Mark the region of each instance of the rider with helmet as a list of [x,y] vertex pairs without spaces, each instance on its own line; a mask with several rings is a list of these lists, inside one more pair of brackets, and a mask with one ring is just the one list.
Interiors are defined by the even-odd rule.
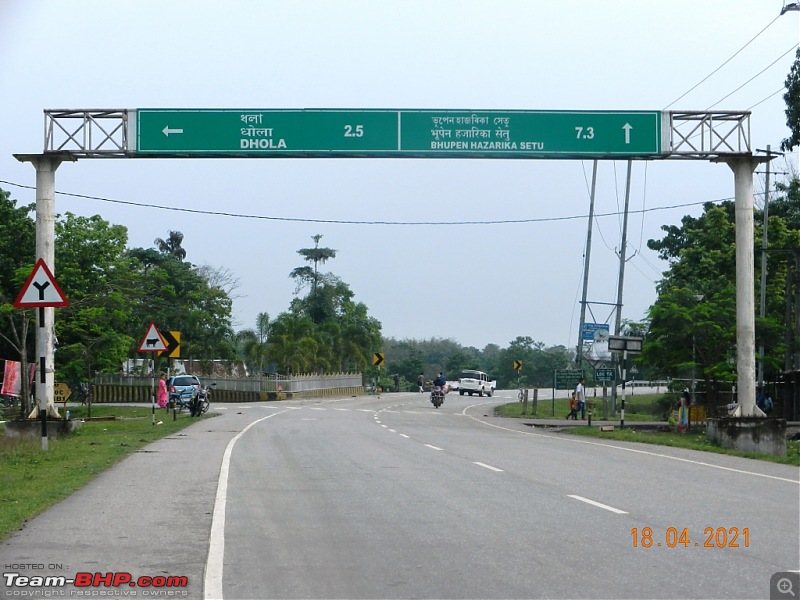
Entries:
[[433,380],[433,385],[436,386],[443,388],[446,384],[446,380],[442,372],[439,372],[438,376]]

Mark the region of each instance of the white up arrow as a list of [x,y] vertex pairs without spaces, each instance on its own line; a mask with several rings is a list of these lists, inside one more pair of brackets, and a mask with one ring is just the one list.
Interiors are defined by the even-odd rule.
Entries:
[[629,144],[630,142],[630,132],[633,127],[628,123],[627,123],[622,127],[625,131],[625,144]]
[[181,134],[184,132],[183,129],[170,129],[167,125],[162,131],[167,138],[170,134]]

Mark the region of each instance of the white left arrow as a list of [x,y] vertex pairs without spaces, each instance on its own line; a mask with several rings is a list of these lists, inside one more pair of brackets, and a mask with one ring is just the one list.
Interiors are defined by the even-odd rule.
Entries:
[[167,138],[170,134],[181,134],[185,131],[182,129],[170,129],[167,125],[162,131]]
[[627,123],[622,127],[625,131],[625,143],[628,144],[630,143],[630,132],[633,127],[628,123]]

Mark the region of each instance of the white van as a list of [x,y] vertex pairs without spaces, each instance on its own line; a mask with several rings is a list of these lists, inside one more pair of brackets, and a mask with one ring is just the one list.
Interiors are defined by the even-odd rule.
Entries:
[[465,392],[472,396],[474,392],[481,396],[485,395],[492,396],[496,387],[496,381],[490,379],[486,373],[474,370],[464,370],[461,374],[459,382],[459,395],[464,395]]

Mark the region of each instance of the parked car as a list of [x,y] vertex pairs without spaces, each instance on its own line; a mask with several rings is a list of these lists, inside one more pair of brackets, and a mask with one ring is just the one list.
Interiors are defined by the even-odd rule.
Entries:
[[200,380],[197,376],[188,374],[171,376],[168,380],[167,384],[170,400],[176,400],[182,396],[190,395],[200,390],[201,384]]

